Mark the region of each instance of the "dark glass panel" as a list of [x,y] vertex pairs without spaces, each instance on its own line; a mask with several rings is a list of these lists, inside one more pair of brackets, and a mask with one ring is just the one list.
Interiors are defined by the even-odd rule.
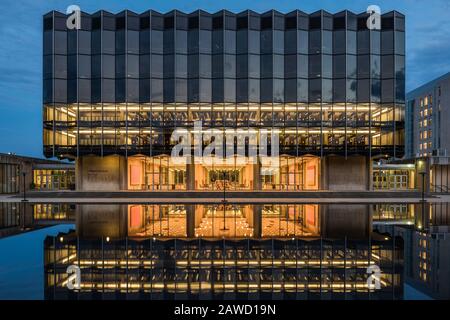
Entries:
[[284,63],[285,63],[283,55],[279,55],[275,54],[274,56],[273,54],[273,77],[276,78],[284,78]]
[[356,79],[347,79],[347,101],[350,102],[356,102],[357,90],[358,83]]
[[381,60],[379,55],[371,55],[371,77],[374,78],[380,78],[381,76]]
[[248,59],[248,69],[249,77],[252,78],[259,78],[261,74],[260,69],[261,71],[260,57],[259,55],[249,54]]
[[188,102],[199,102],[199,80],[198,78],[196,79],[189,79],[188,82]]
[[224,56],[224,69],[223,67],[224,77],[227,78],[236,78],[236,55],[226,54]]
[[[67,78],[70,79],[75,79],[77,78],[78,70],[77,56],[75,55],[69,55],[71,56],[67,56]],[[90,69],[89,72],[89,76],[90,78],[91,71]],[[90,59],[88,60],[91,60],[90,56],[86,56]],[[89,65],[90,67],[90,63],[89,61]]]
[[298,53],[304,54],[308,54],[309,52],[309,33],[308,31],[298,30],[297,33],[297,49]]
[[248,32],[245,28],[244,30],[238,30],[236,34],[237,40],[237,46],[236,50],[237,54],[246,54],[248,51]]
[[310,55],[309,58],[309,77],[312,78],[316,78],[321,76],[321,63],[322,65],[321,59],[321,55]]
[[321,79],[312,79],[314,80],[309,80],[309,101],[312,102],[316,102],[321,101],[322,95],[322,83]]
[[393,102],[394,100],[394,80],[392,79],[388,79],[386,80],[382,80],[382,84],[381,86],[382,92],[381,90],[382,96],[381,102],[387,102],[385,103]]
[[[199,69],[203,68],[199,65],[200,63],[199,55],[189,55],[188,58],[188,77],[191,78],[198,78],[199,76],[199,72],[201,72],[201,70]],[[209,58],[210,63],[208,64],[211,64],[211,57],[208,55],[201,55],[204,57],[208,56]]]
[[[198,67],[199,75],[202,78],[211,78],[212,76],[212,60],[211,55],[205,54],[207,55],[202,54],[200,56],[199,54],[199,59],[194,62],[198,61],[199,69]],[[194,66],[198,64],[196,63],[195,62]]]
[[99,30],[93,30],[91,34],[91,50],[92,54],[101,54],[101,31]]
[[224,83],[223,79],[213,79],[212,82],[212,102],[219,102],[219,103],[224,101]]
[[68,55],[77,54],[77,32],[72,30],[71,30],[67,32],[68,36]]
[[389,54],[393,54],[394,48],[394,35],[393,31],[382,31],[381,34],[381,54],[384,55]]
[[312,54],[316,54],[321,52],[322,45],[321,40],[321,31],[319,30],[314,30],[309,32],[309,53]]
[[224,92],[223,95],[224,93],[225,102],[236,102],[236,80],[232,79],[224,79],[224,89],[223,87]]
[[211,45],[212,39],[212,32],[207,30],[200,30],[199,33],[199,49],[200,53],[211,53],[212,51],[212,43]]
[[231,30],[225,30],[224,33],[224,51],[225,53],[234,54],[236,53],[236,32]]
[[165,78],[163,82],[163,96],[164,102],[169,103],[176,101],[175,100],[175,83],[173,78],[171,79],[167,79]]
[[297,78],[297,55],[295,54],[291,55],[287,55],[283,57],[285,57],[285,64],[284,68],[285,72],[285,77],[288,78]]
[[139,88],[139,99],[141,103],[149,102],[150,100],[150,79],[140,79]]
[[142,78],[148,78],[151,76],[150,73],[150,55],[146,54],[147,55],[141,55],[139,61],[140,65],[139,66],[139,73],[140,71],[139,77]]
[[60,80],[56,79],[54,82],[54,102],[59,103],[66,103],[67,101],[67,81],[65,80]]
[[308,78],[309,72],[309,59],[308,55],[303,55],[301,54],[297,56],[298,61],[297,64],[297,76],[303,78]]
[[119,79],[115,80],[115,88],[116,98],[116,102],[125,102],[125,80],[123,79]]
[[163,70],[164,72],[164,78],[174,78],[175,68],[175,56],[173,55],[165,55],[163,56],[164,64]]
[[139,54],[139,31],[128,30],[127,33],[127,53],[132,54]]
[[150,53],[150,30],[144,30],[140,32],[140,41],[139,46],[141,55],[142,54],[146,54]]
[[102,42],[102,52],[108,54],[113,54],[115,53],[116,41],[116,36],[114,31],[103,31]]
[[273,56],[271,55],[262,55],[260,56],[261,62],[261,77],[264,78],[272,78],[273,62]]
[[347,55],[346,62],[347,60],[347,77],[350,78],[356,78],[357,76],[357,56],[351,55]]
[[284,80],[280,79],[273,79],[273,101],[276,102],[284,102]]
[[[102,56],[100,55],[92,55],[91,68],[91,77],[94,78],[101,78],[102,76],[101,72],[102,72]],[[116,77],[115,76],[115,56],[107,56],[111,58],[111,61],[107,60],[108,64],[107,68],[109,68],[110,69],[105,71],[109,72],[110,70],[114,71],[112,78]],[[113,65],[111,68],[109,65],[111,62]],[[104,61],[103,61],[104,64],[106,62]]]
[[328,54],[332,54],[333,52],[333,32],[329,31],[323,31],[322,34],[322,53]]
[[309,101],[309,81],[306,79],[297,79],[297,100],[300,102],[305,102]]
[[154,54],[152,55],[151,56],[151,77],[154,78],[163,78],[164,75],[163,70],[164,63],[163,59],[163,55],[160,55]]
[[358,102],[370,102],[370,80],[368,79],[359,79],[358,81],[357,96]]
[[127,77],[130,78],[139,78],[139,55],[127,55]]
[[322,82],[322,100],[325,102],[332,102],[333,96],[333,81],[330,79],[323,79]]
[[175,94],[175,101],[178,102],[187,102],[187,79],[176,79]]
[[394,56],[390,55],[386,55],[381,57],[381,77],[384,79],[393,78],[394,76]]
[[188,56],[179,54],[177,55],[176,56],[176,60],[175,64],[176,68],[176,72],[175,76],[178,78],[187,78],[188,74],[187,65],[187,57]]
[[[237,78],[247,78],[248,76],[248,55],[244,54],[242,55],[237,55],[236,58],[236,74]],[[239,89],[239,84],[238,87]]]
[[346,80],[344,79],[337,79],[333,81],[333,102],[346,102]]
[[345,54],[346,52],[346,31],[344,30],[334,31],[334,49],[333,47],[334,54]]
[[78,50],[79,54],[91,54],[91,32],[87,31],[79,31],[78,36]]
[[381,51],[381,33],[378,31],[374,30],[370,32],[371,52],[373,54],[379,54]]
[[43,81],[43,102],[46,103],[52,103],[53,101],[53,80],[51,79],[47,79]]
[[163,54],[164,50],[163,49],[164,45],[163,38],[163,31],[153,30],[151,32],[151,52],[154,53]]
[[358,78],[369,78],[370,76],[370,55],[358,55]]
[[283,31],[275,30],[273,32],[273,52],[277,54],[284,54],[284,33]]
[[380,102],[381,100],[381,80],[377,79],[372,79],[371,88],[371,101],[374,102]]
[[296,54],[297,52],[297,30],[295,29],[290,29],[285,31],[285,54]]
[[[125,40],[125,30],[118,30],[115,34],[115,38],[116,42],[115,45],[116,50],[116,54],[124,54],[125,52],[126,43]],[[105,48],[103,46],[103,52],[105,52]],[[103,35],[104,37],[104,33],[105,33],[104,31]],[[108,53],[112,53],[114,52],[110,52]]]
[[53,32],[51,31],[45,31],[44,34],[43,53],[44,55],[48,55],[53,53]]
[[350,54],[356,54],[357,52],[357,33],[354,31],[347,31],[347,53]]
[[151,101],[154,102],[163,102],[163,80],[159,79],[151,79]]
[[331,55],[322,55],[322,77],[327,78],[332,78],[333,76],[333,56]]
[[124,78],[125,76],[125,55],[116,55],[116,78]]
[[223,78],[224,66],[224,59],[223,55],[213,55],[212,58],[212,77],[215,78]]
[[404,32],[396,31],[395,34],[395,54],[404,55],[405,55],[405,34]]
[[67,53],[67,33],[64,31],[55,31],[54,34],[54,53],[57,54],[66,55]]
[[358,31],[358,54],[369,54],[370,52],[370,31],[368,30],[361,30],[363,31]]
[[130,102],[134,102],[138,103],[139,101],[139,79],[127,79],[127,101]]
[[260,42],[261,48],[261,53],[263,54],[272,53],[273,49],[272,34],[272,30],[268,29],[269,30],[265,30],[261,31],[261,44]]
[[236,99],[238,103],[247,102],[248,100],[249,92],[248,83],[248,79],[239,79],[235,82],[237,83],[236,88]]
[[53,56],[49,55],[47,55],[43,57],[43,73],[44,79],[48,79],[53,77]]
[[[97,103],[102,102],[102,83],[102,79],[92,79],[91,82],[92,91],[91,92],[92,95],[91,99],[92,101],[90,102]],[[103,101],[107,102],[114,102],[115,100],[115,96],[113,96],[111,100],[112,101],[108,101],[105,99],[103,99]],[[108,80],[112,82],[113,88],[114,88],[114,80]],[[113,90],[114,93],[114,89]]]
[[91,56],[85,55],[79,55],[78,59],[79,65],[78,70],[79,74],[79,78],[91,78],[91,72],[92,68],[91,67]]
[[[346,55],[336,55],[335,57],[334,55],[333,70],[333,74],[335,78],[345,78],[346,76]],[[345,87],[345,82],[344,85]]]
[[249,53],[254,54],[259,54],[260,52],[260,33],[259,31],[249,30],[248,33],[248,41],[249,39],[248,45],[248,49]]
[[[68,88],[67,89],[67,103],[76,103],[78,102],[78,98],[77,96],[78,92],[77,87],[77,80],[73,79],[75,80],[68,80],[67,83]],[[81,103],[81,98],[80,101]]]
[[262,103],[273,102],[273,80],[271,79],[262,79],[261,81],[261,85],[260,98]]
[[115,91],[115,80],[109,79],[103,79],[102,82],[102,89],[101,87],[102,95],[102,101],[105,102],[115,102],[116,98]]
[[79,90],[78,94],[80,103],[81,102],[85,102],[87,103],[91,102],[91,93],[92,95],[91,88],[91,81],[86,79],[80,79],[78,82]]
[[212,40],[212,52],[213,54],[222,53],[224,52],[224,48],[223,44],[224,40],[224,35],[223,30],[215,30],[213,31]]
[[54,57],[54,61],[55,67],[54,65],[55,78],[58,78],[67,79],[67,56],[57,55],[55,55]]
[[284,87],[285,93],[285,102],[288,103],[296,102],[297,100],[297,79],[286,79],[285,82],[285,89]]
[[[200,79],[199,82],[199,96],[200,102],[212,102],[212,83],[210,79]],[[235,95],[233,92],[233,100]],[[227,81],[226,79],[225,82]]]
[[248,83],[249,89],[249,102],[260,102],[260,80],[258,79],[249,79]]
[[172,29],[170,30],[165,30],[164,33],[163,42],[164,50],[164,54],[173,54],[175,50],[175,45],[174,43],[175,39],[174,30]]

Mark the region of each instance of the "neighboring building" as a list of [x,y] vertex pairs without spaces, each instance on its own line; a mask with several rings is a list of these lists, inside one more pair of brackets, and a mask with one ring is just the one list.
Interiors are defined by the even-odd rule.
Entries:
[[406,120],[406,158],[411,159],[422,159],[429,173],[427,176],[427,188],[435,192],[448,192],[448,188],[450,180],[450,138],[450,126],[446,125],[450,122],[450,73],[447,74],[432,81],[408,93],[407,97]]
[[27,190],[71,190],[75,189],[75,169],[73,164],[50,160],[19,156],[12,154],[0,154],[0,194],[12,194],[22,192],[24,187]]
[[[319,11],[308,15],[298,10],[284,15],[274,10],[260,14],[248,10],[238,14],[222,10],[212,15],[200,10],[189,14],[174,11],[164,14],[153,11],[137,14],[127,11],[116,14],[100,11],[91,15],[82,13],[81,30],[66,30],[66,15],[53,11],[44,16],[44,154],[48,157],[76,159],[78,190],[220,190],[224,188],[238,190],[366,190],[372,188],[372,159],[402,158],[404,153],[405,53],[405,16],[395,11],[381,15],[381,30],[369,30],[366,23],[368,15],[345,11],[335,14]],[[193,163],[182,165],[173,163],[169,156],[174,145],[170,135],[176,127],[186,128],[192,133],[194,121],[202,121],[203,128],[272,130],[279,133],[281,160],[276,175],[265,175],[261,163],[230,164],[218,160],[209,165]]]

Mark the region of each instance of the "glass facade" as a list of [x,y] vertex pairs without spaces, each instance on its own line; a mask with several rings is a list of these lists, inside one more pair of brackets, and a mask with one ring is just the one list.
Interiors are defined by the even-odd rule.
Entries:
[[[81,30],[66,30],[66,15],[56,12],[44,15],[43,62],[44,153],[48,157],[72,158],[90,154],[102,156],[117,154],[126,156],[141,155],[152,157],[169,154],[175,142],[169,139],[175,127],[193,128],[194,121],[202,121],[204,128],[269,129],[280,133],[280,154],[299,157],[306,155],[322,156],[330,154],[402,157],[404,148],[405,58],[405,17],[394,11],[382,15],[381,30],[369,30],[366,25],[367,15],[345,11],[335,14],[319,11],[309,15],[297,10],[284,15],[274,10],[260,14],[248,10],[237,14],[226,11],[211,14],[198,10],[190,14],[174,11],[164,14],[153,11],[137,14],[127,11],[116,14],[100,11],[91,15],[82,13]],[[184,179],[181,173],[177,179]]]

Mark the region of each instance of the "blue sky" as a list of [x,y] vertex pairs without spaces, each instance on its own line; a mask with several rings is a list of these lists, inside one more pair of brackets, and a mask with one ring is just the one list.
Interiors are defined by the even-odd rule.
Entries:
[[450,0],[431,0],[427,1],[407,0],[281,0],[272,1],[264,0],[111,0],[89,0],[0,0],[0,152],[12,152],[22,155],[42,157],[42,15],[54,9],[64,12],[69,5],[76,4],[84,11],[91,13],[101,9],[116,12],[128,9],[139,13],[151,9],[165,12],[174,9],[190,12],[200,8],[210,12],[214,12],[224,8],[237,13],[248,8],[261,13],[272,8],[283,12],[299,9],[309,13],[321,9],[334,13],[346,9],[359,13],[365,11],[368,5],[375,4],[380,6],[383,12],[397,10],[406,15],[407,33],[407,91],[450,71],[450,22],[447,17],[450,10]]

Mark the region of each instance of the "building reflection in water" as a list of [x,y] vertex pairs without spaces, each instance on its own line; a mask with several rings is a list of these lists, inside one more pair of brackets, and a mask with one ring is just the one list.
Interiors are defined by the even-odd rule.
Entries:
[[[372,205],[237,205],[82,205],[77,208],[76,231],[47,238],[45,242],[45,293],[47,299],[233,299],[401,299],[403,295],[403,248],[401,239],[372,231]],[[74,291],[67,289],[68,276],[66,272],[69,264],[81,267],[81,289]],[[375,264],[381,268],[380,290],[368,287],[367,267]]]

